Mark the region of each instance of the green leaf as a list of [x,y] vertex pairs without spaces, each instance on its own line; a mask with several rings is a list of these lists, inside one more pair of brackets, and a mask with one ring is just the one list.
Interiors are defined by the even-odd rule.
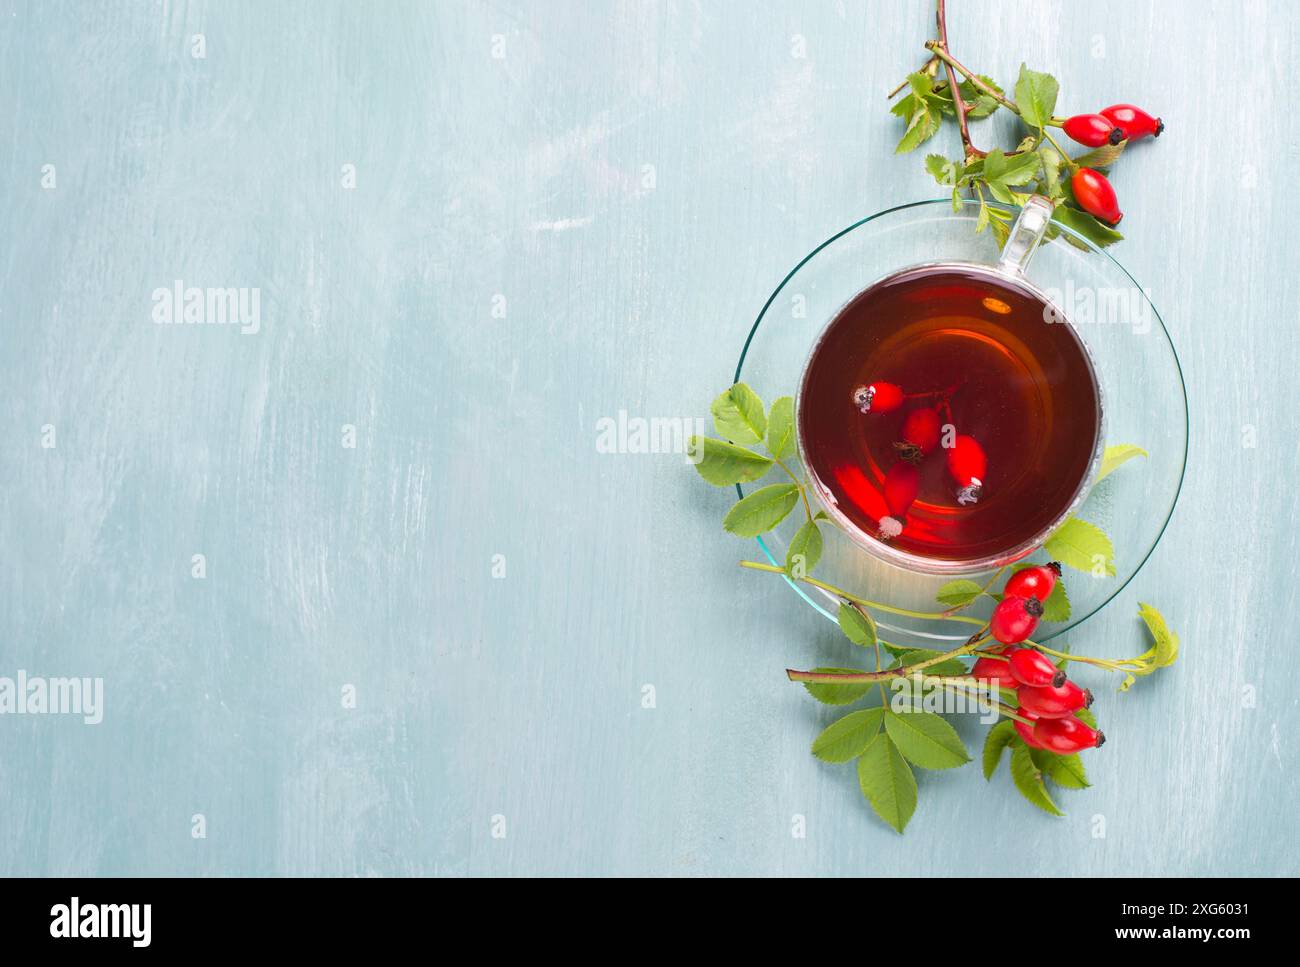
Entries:
[[1069,620],[1071,613],[1071,605],[1065,587],[1064,581],[1058,579],[1055,584],[1048,598],[1044,603],[1044,611],[1041,620],[1052,622],[1063,622]]
[[1072,516],[1045,542],[1044,549],[1053,559],[1080,571],[1101,576],[1097,571],[1103,571],[1106,576],[1115,576],[1114,552],[1111,540],[1101,529],[1092,524]]
[[879,732],[885,712],[883,708],[877,707],[850,713],[832,723],[812,743],[812,754],[823,761],[840,763],[850,761],[861,755]]
[[747,445],[761,442],[766,434],[767,424],[764,405],[760,397],[744,383],[737,383],[718,396],[713,403],[711,409],[716,429],[719,435],[737,444]]
[[934,93],[933,89],[934,83],[930,75],[922,71],[911,73],[906,79],[914,97],[921,101],[928,101],[933,97]]
[[858,780],[863,794],[877,814],[901,834],[915,811],[917,800],[917,786],[911,769],[887,734],[877,734],[858,761]]
[[1124,236],[1112,228],[1103,224],[1090,214],[1064,204],[1058,204],[1053,213],[1053,219],[1076,232],[1099,247],[1104,247],[1122,240]]
[[1097,483],[1107,477],[1116,469],[1134,457],[1148,457],[1147,451],[1135,445],[1127,444],[1106,446],[1096,480]]
[[965,607],[977,599],[983,592],[982,587],[974,581],[963,579],[959,579],[944,584],[936,594],[936,601],[947,609]]
[[989,730],[984,743],[982,758],[983,773],[986,780],[990,780],[1000,763],[1003,751],[1016,737],[1013,721],[1009,719],[1002,719]]
[[781,459],[794,451],[795,444],[794,401],[791,396],[783,396],[773,402],[767,421],[767,446],[770,453],[776,458]]
[[823,552],[823,538],[818,528],[816,520],[809,520],[802,525],[792,539],[787,550],[785,565],[787,570],[794,576],[801,577],[812,573]]
[[940,116],[938,112],[931,109],[925,104],[920,104],[910,118],[908,127],[903,137],[896,148],[896,153],[906,153],[912,151],[930,138],[938,131],[940,123]]
[[1004,156],[996,178],[989,174],[988,157],[985,161],[985,176],[991,181],[997,180],[1001,185],[1016,186],[1025,184],[1037,177],[1040,167],[1040,159],[1036,152],[1026,151],[1008,157]]
[[1084,789],[1090,786],[1082,759],[1078,754],[1064,755],[1057,755],[1049,752],[1042,770],[1048,778],[1061,787],[1069,789]]
[[863,610],[849,603],[841,603],[838,613],[838,622],[845,635],[855,644],[865,647],[874,647],[877,642],[877,629],[873,618]]
[[1080,708],[1074,713],[1078,719],[1091,728],[1097,729],[1097,721],[1093,712],[1087,708]]
[[1058,200],[1063,197],[1063,191],[1061,187],[1060,174],[1063,163],[1062,157],[1052,146],[1043,146],[1038,153],[1043,174],[1042,193],[1054,200]]
[[1043,782],[1041,773],[1031,757],[1029,748],[1021,740],[1013,749],[1011,760],[1011,772],[1015,786],[1027,801],[1054,816],[1064,815],[1051,799]]
[[[846,705],[861,699],[873,686],[872,682],[839,684],[829,683],[805,682],[804,685],[809,694],[821,703],[831,705]],[[820,667],[812,670],[817,673],[850,674],[859,674],[863,670],[829,667]]]
[[936,182],[942,185],[955,185],[961,173],[961,164],[950,160],[939,154],[929,154],[925,160],[926,170],[935,178]]
[[[928,676],[958,676],[968,674],[965,666],[959,659],[953,658],[922,669],[921,674]],[[898,667],[910,665],[936,657],[943,653],[935,650],[925,649],[910,649],[899,655],[897,663],[892,667]]]
[[1078,166],[1096,169],[1102,169],[1110,167],[1118,159],[1125,149],[1127,142],[1123,141],[1116,145],[1105,144],[1073,159]]
[[1021,117],[1027,125],[1040,129],[1047,125],[1054,113],[1059,89],[1057,81],[1049,74],[1031,71],[1022,63],[1014,91],[1014,98],[1021,111]]
[[[959,85],[959,91],[970,109],[967,118],[976,119],[989,116],[999,107],[998,101],[989,95],[978,90],[968,78]],[[1002,90],[993,80],[984,75],[977,75],[984,84],[1001,94]]]
[[885,717],[885,728],[890,738],[908,760],[919,767],[935,770],[955,767],[964,764],[970,758],[964,745],[952,726],[937,713],[916,710],[903,713],[889,712]]
[[754,481],[763,477],[774,464],[770,458],[749,449],[716,439],[693,436],[688,443],[690,456],[695,462],[696,470],[705,481],[715,486],[724,486]]
[[1154,606],[1140,602],[1139,615],[1145,623],[1154,640],[1154,662],[1157,667],[1165,667],[1175,662],[1179,652],[1179,637],[1170,631],[1162,614]]
[[723,522],[724,529],[741,537],[755,537],[770,530],[788,515],[799,500],[799,488],[795,483],[771,484],[760,488],[736,503],[727,514]]

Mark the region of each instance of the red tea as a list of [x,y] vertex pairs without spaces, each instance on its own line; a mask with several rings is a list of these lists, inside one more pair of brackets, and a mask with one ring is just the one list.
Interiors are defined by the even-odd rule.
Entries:
[[[803,378],[798,409],[800,445],[814,487],[845,524],[907,554],[951,564],[1002,559],[1025,551],[1071,508],[1084,486],[1100,442],[1100,399],[1090,359],[1072,327],[1044,311],[1046,303],[1033,288],[988,267],[943,264],[906,270],[861,292],[829,324],[812,353]],[[873,409],[871,386],[887,382]]]

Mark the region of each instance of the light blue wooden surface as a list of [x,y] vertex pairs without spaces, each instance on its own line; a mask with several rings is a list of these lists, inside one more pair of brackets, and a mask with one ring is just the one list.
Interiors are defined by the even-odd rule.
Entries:
[[[1095,788],[1065,796],[1069,818],[1054,821],[1021,803],[1005,775],[987,786],[976,766],[921,778],[921,804],[905,839],[884,828],[861,800],[851,770],[812,760],[807,745],[829,715],[783,679],[782,668],[848,660],[838,634],[777,584],[734,569],[745,549],[717,528],[727,502],[672,456],[599,454],[600,417],[704,417],[763,298],[810,247],[867,212],[936,192],[918,157],[897,157],[884,93],[920,62],[933,17],[928,3],[836,3],[5,3],[0,20],[0,672],[104,677],[103,724],[56,716],[0,717],[0,871],[11,874],[514,874],[523,873],[1297,874],[1297,524],[1297,129],[1289,61],[1297,47],[1297,9],[1288,3],[951,3],[952,42],[961,59],[1007,82],[1023,60],[1058,75],[1069,110],[1133,99],[1158,108],[1169,132],[1117,169],[1129,237],[1117,254],[1151,290],[1180,348],[1192,396],[1192,459],[1180,511],[1144,574],[1073,641],[1093,653],[1127,655],[1141,644],[1135,601],[1156,602],[1183,637],[1182,663],[1121,697],[1105,692],[1110,746],[1089,758]],[[260,287],[262,330],[154,325],[150,293],[178,278],[193,286]]]

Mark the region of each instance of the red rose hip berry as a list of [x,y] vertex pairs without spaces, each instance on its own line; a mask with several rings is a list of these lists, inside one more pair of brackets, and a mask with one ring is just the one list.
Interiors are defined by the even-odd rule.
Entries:
[[920,476],[919,469],[912,463],[900,459],[892,465],[886,475],[883,486],[883,495],[891,516],[882,517],[879,523],[880,538],[885,539],[895,537],[902,532],[908,512],[919,492]]
[[1019,648],[1009,653],[1009,664],[1012,676],[1021,684],[1037,688],[1046,686],[1059,687],[1065,683],[1067,676],[1042,654],[1030,648]]
[[1103,733],[1090,727],[1073,715],[1062,718],[1039,718],[1034,725],[1033,734],[1042,747],[1058,754],[1066,755],[1090,748],[1100,747],[1104,741]]
[[941,434],[941,420],[938,411],[930,407],[922,407],[909,412],[903,422],[900,435],[901,441],[895,443],[895,448],[903,458],[915,462],[938,446]]
[[1034,736],[1034,729],[1038,720],[1037,716],[1023,709],[1018,709],[1017,715],[1031,720],[1029,724],[1014,719],[1012,720],[1015,730],[1024,742],[1032,748],[1043,749],[1047,748]]
[[1123,128],[1110,119],[1099,113],[1075,115],[1067,119],[1062,126],[1066,134],[1075,141],[1090,147],[1099,147],[1106,144],[1115,145],[1124,139],[1125,133]]
[[1131,104],[1117,104],[1103,109],[1100,114],[1120,128],[1128,140],[1137,140],[1148,136],[1157,137],[1164,131],[1164,124],[1162,120]]
[[1074,197],[1082,209],[1100,220],[1113,226],[1119,223],[1123,216],[1113,187],[1104,175],[1092,169],[1080,167],[1072,176],[1071,187]]
[[947,454],[947,463],[950,474],[958,486],[956,497],[959,505],[975,504],[981,495],[986,471],[986,458],[982,447],[973,437],[958,434]]
[[904,396],[900,387],[893,383],[878,381],[864,386],[860,386],[854,391],[853,401],[861,413],[887,413],[897,409],[902,405]]
[[1029,711],[1041,718],[1063,718],[1071,715],[1077,710],[1090,707],[1093,701],[1093,696],[1090,690],[1082,689],[1070,680],[1058,687],[1050,685],[1023,689],[1020,693],[1020,707]]
[[1008,595],[995,607],[989,622],[990,632],[995,639],[1005,644],[1013,644],[1023,641],[1033,633],[1043,612],[1043,604],[1038,598]]
[[976,661],[971,671],[971,677],[991,682],[999,686],[1015,690],[1019,688],[1020,682],[1012,675],[1008,661],[992,658],[982,657]]
[[1032,597],[1045,602],[1050,595],[1061,573],[1061,565],[1055,561],[1045,565],[1035,566],[1023,569],[1012,575],[1007,581],[1003,589],[1004,596]]

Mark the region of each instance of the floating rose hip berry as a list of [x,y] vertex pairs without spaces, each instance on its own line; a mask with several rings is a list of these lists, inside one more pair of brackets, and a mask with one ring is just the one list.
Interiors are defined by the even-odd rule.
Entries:
[[1126,138],[1136,140],[1149,136],[1158,137],[1164,130],[1164,122],[1131,104],[1117,104],[1103,109],[1100,114],[1122,129]]
[[890,514],[879,521],[880,538],[887,539],[898,536],[903,530],[907,513],[917,496],[919,490],[920,476],[919,469],[914,465],[904,460],[899,460],[891,466],[885,477],[883,492]]
[[1067,681],[1059,687],[1051,685],[1024,689],[1020,692],[1020,706],[1042,718],[1061,718],[1072,715],[1078,709],[1091,707],[1093,696],[1090,690],[1082,689],[1071,681]]
[[981,496],[986,469],[986,459],[983,449],[973,437],[958,434],[947,454],[947,463],[950,474],[958,485],[956,497],[959,505],[975,504]]
[[1009,662],[1011,673],[1021,684],[1037,688],[1046,686],[1059,687],[1066,681],[1066,674],[1057,668],[1042,654],[1030,648],[1019,648],[1009,653]]
[[1117,225],[1121,220],[1123,215],[1119,208],[1116,193],[1107,178],[1093,169],[1080,167],[1072,176],[1071,187],[1075,199],[1083,210],[1111,225]]
[[990,631],[995,639],[1005,644],[1013,644],[1023,641],[1033,633],[1043,612],[1043,603],[1036,598],[1015,596],[1004,596],[1003,600],[995,607],[989,622]]
[[1020,682],[1015,679],[1011,672],[1009,662],[1005,660],[983,657],[976,661],[971,671],[971,677],[995,683],[996,685],[1014,690],[1019,688]]
[[1104,741],[1103,733],[1093,729],[1073,715],[1062,718],[1040,718],[1036,721],[1033,731],[1034,738],[1045,748],[1053,752],[1064,755],[1070,754],[1089,748],[1100,747]]
[[1075,141],[1090,147],[1099,147],[1105,144],[1116,145],[1125,138],[1124,129],[1102,114],[1080,114],[1068,118],[1063,125],[1063,129],[1068,136]]
[[910,411],[904,419],[900,433],[901,441],[895,443],[895,449],[904,460],[915,462],[935,448],[939,443],[941,432],[941,420],[938,411],[930,407],[923,407]]
[[1017,714],[1032,721],[1028,724],[1013,719],[1013,726],[1023,741],[1032,748],[1045,749],[1046,747],[1035,737],[1034,729],[1039,717],[1023,709],[1018,709]]
[[860,386],[854,390],[853,400],[860,412],[888,413],[900,407],[904,398],[901,388],[892,383],[877,381],[868,385]]
[[1061,565],[1055,561],[1046,565],[1034,566],[1018,571],[1009,578],[1004,586],[1003,592],[1004,596],[1033,597],[1045,602],[1050,595],[1061,573]]

